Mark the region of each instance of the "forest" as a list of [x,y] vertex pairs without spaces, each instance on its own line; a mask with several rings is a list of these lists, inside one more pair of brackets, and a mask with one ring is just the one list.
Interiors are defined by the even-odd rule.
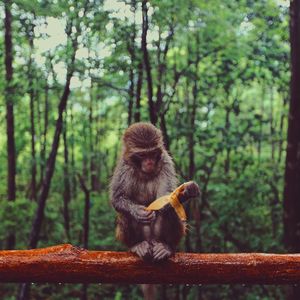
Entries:
[[[260,252],[273,253],[300,252],[300,51],[300,0],[272,0],[186,0],[3,0],[0,4],[1,23],[0,50],[0,182],[0,250],[38,248],[67,243],[93,250],[127,251],[125,247],[115,239],[115,222],[116,214],[109,201],[109,183],[120,154],[123,131],[131,124],[142,121],[152,123],[161,130],[166,148],[172,156],[180,183],[194,179],[201,188],[202,196],[186,206],[189,229],[179,247],[180,252],[214,253]],[[30,284],[27,297],[21,294],[20,284],[0,284],[0,299],[142,299],[142,293],[138,285],[96,284]],[[158,289],[159,299],[187,300],[192,299],[288,299],[300,299],[300,286],[260,285],[160,285]]]

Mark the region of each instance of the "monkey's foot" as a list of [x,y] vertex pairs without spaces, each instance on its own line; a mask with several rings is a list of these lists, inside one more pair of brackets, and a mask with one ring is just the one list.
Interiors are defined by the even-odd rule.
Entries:
[[141,259],[146,260],[151,260],[152,258],[152,248],[148,241],[144,241],[142,242],[137,244],[130,249],[130,251],[138,255]]
[[173,253],[169,246],[164,243],[156,241],[152,241],[153,249],[152,247],[153,255],[152,253],[152,258],[154,262],[165,260],[172,256]]

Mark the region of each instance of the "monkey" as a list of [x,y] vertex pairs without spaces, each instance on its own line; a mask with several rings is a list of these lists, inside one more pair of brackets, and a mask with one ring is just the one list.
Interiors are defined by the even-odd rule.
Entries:
[[[185,225],[179,218],[173,209],[162,210],[157,212],[144,210],[151,202],[160,197],[170,193],[178,186],[178,182],[173,161],[171,157],[165,148],[161,131],[150,123],[139,122],[128,127],[125,131],[122,140],[123,144],[121,157],[119,159],[110,183],[110,194],[111,204],[118,213],[116,234],[118,239],[126,245],[132,252],[136,254],[142,259],[146,261],[159,262],[167,259],[174,255],[177,246],[184,233]],[[195,182],[191,182],[185,190],[180,200],[182,202],[193,197],[197,197],[200,193],[199,187]]]

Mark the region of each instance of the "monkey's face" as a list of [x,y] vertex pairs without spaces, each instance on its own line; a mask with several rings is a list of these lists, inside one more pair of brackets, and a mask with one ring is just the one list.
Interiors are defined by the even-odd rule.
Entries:
[[159,162],[161,158],[161,151],[162,150],[159,149],[149,152],[148,151],[136,153],[132,156],[132,159],[137,168],[139,168],[142,173],[149,174],[149,175],[154,173],[157,171]]

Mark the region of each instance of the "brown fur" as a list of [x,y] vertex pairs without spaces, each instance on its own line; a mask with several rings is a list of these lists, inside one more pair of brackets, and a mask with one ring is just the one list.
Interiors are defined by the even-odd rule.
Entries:
[[156,149],[163,149],[163,141],[161,131],[154,126],[150,123],[144,123],[136,123],[130,126],[125,132],[123,136],[123,156],[126,160],[130,160],[130,156],[135,153],[138,152],[150,151]]
[[[167,194],[173,191],[178,184],[173,162],[163,145],[162,135],[159,129],[148,123],[137,123],[130,126],[125,132],[123,138],[123,153],[117,165],[110,185],[111,201],[116,210],[119,212],[117,222],[117,238],[130,247],[144,240],[142,229],[140,225],[130,214],[132,207],[137,204],[146,206],[159,197]],[[176,214],[172,209],[168,211],[160,214],[160,224],[163,229],[159,234],[159,239],[167,244],[174,250],[180,239],[183,234],[184,226]],[[157,148],[161,150],[162,154],[154,174],[143,174],[139,169],[135,167],[131,160],[131,156],[138,152],[147,152]],[[151,224],[152,231],[154,224]]]

